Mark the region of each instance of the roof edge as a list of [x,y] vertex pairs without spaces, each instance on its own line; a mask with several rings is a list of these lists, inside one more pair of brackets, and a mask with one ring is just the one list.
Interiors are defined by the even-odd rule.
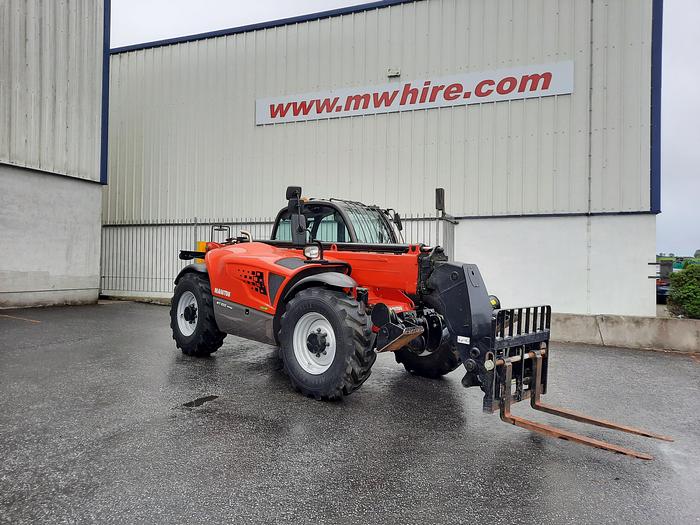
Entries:
[[113,48],[109,51],[111,55],[190,42],[272,28],[345,15],[407,3],[414,3],[422,0],[379,0],[371,2],[319,12],[241,26],[184,36]]

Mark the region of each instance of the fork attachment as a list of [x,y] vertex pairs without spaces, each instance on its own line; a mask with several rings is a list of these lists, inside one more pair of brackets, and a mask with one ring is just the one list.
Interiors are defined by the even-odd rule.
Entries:
[[493,367],[487,375],[487,384],[485,389],[484,410],[490,412],[498,410],[502,421],[548,436],[575,442],[585,445],[645,460],[654,459],[650,455],[517,416],[511,413],[511,405],[528,398],[533,409],[580,422],[666,441],[673,441],[672,438],[632,427],[617,424],[607,420],[590,417],[581,413],[541,403],[540,396],[545,393],[551,311],[549,306],[535,307],[494,311],[492,341],[494,350],[492,359]]

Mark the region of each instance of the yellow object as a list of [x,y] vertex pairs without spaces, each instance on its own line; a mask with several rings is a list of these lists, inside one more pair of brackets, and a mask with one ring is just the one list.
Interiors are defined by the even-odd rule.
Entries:
[[[196,244],[196,251],[203,252],[207,251],[206,250],[206,241],[197,241]],[[203,258],[198,258],[194,260],[197,263],[203,263],[205,262]]]

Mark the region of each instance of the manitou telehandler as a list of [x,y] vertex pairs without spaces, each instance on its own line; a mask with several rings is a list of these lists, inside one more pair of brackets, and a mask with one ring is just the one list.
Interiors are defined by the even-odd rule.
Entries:
[[497,298],[489,295],[476,265],[449,261],[441,247],[401,243],[401,217],[381,208],[343,200],[302,199],[300,186],[287,188],[288,205],[278,213],[270,240],[253,240],[248,232],[222,242],[207,242],[205,251],[180,251],[181,260],[201,260],[185,267],[177,276],[171,311],[171,325],[177,346],[188,356],[208,356],[222,345],[226,333],[277,346],[285,371],[295,389],[315,399],[335,400],[356,390],[368,379],[377,352],[394,352],[397,361],[414,374],[435,379],[463,365],[466,373],[461,383],[466,387],[478,386],[484,392],[483,409],[488,412],[500,411],[501,420],[539,433],[649,460],[649,455],[512,415],[511,404],[528,399],[534,409],[586,423],[665,440],[671,439],[541,403],[540,397],[547,389],[551,307],[542,306],[502,309]]

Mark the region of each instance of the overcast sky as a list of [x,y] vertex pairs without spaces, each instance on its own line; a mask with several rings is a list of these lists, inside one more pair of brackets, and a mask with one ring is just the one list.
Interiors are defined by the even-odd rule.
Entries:
[[[657,247],[659,251],[687,255],[700,248],[700,93],[700,0],[664,0],[663,78],[662,101],[662,211],[657,220]],[[209,0],[112,0],[111,46],[115,47],[243,25],[363,3],[350,0]]]

